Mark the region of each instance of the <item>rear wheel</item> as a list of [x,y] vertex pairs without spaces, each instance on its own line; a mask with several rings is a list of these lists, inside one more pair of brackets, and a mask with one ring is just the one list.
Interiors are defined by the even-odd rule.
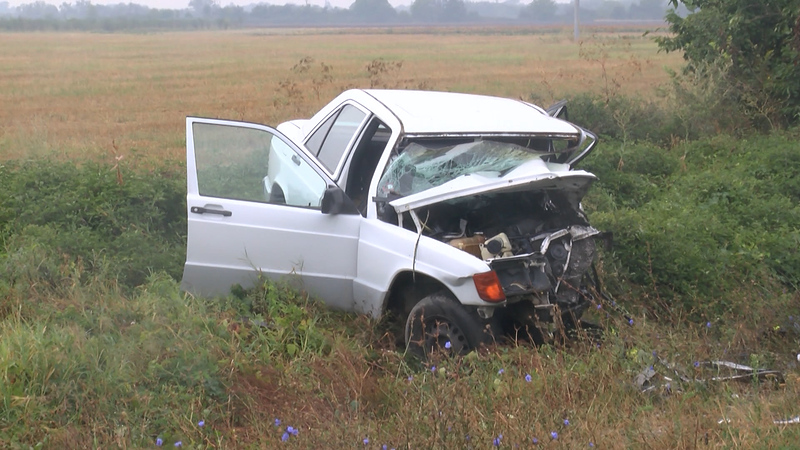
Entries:
[[277,183],[273,185],[268,202],[274,204],[286,204],[285,195],[281,187]]
[[489,340],[491,334],[483,330],[478,320],[467,312],[461,304],[451,298],[441,294],[433,294],[424,298],[413,307],[406,322],[405,331],[405,339],[408,351],[423,359],[435,351],[441,351],[450,354],[466,354]]

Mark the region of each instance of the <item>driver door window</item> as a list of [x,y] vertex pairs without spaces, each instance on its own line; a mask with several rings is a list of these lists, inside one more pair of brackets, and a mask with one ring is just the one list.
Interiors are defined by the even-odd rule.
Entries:
[[319,209],[327,183],[314,169],[280,138],[263,129],[205,123],[194,123],[195,153],[199,194],[204,196]]

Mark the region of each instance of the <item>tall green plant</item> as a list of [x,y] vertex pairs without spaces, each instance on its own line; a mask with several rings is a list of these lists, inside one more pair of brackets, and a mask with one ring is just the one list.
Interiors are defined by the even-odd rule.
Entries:
[[800,72],[797,68],[800,63],[800,2],[793,0],[669,0],[674,8],[682,4],[692,11],[687,17],[682,17],[672,8],[665,17],[673,35],[655,38],[661,49],[667,51],[682,51],[687,62],[686,73],[723,70],[725,77],[717,82],[733,88],[725,91],[750,117],[754,123],[774,127],[800,121]]

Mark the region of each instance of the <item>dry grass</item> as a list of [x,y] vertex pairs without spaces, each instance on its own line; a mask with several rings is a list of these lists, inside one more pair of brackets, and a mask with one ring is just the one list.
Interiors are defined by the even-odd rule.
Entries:
[[[44,33],[0,35],[3,49],[0,58],[0,159],[49,157],[111,159],[112,141],[129,161],[183,160],[184,116],[193,115],[236,119],[271,124],[309,115],[346,87],[369,87],[371,83],[391,87],[418,87],[528,98],[533,91],[545,99],[576,91],[604,91],[603,73],[621,82],[621,92],[653,96],[653,87],[668,80],[663,66],[678,67],[680,56],[658,53],[655,44],[640,31],[624,32],[602,29],[585,32],[582,47],[572,43],[570,30],[503,29],[469,28],[465,29],[331,30],[262,30],[124,35]],[[403,63],[400,69],[380,74],[371,80],[365,68],[369,62],[379,58]],[[304,57],[314,58],[307,73],[295,73],[290,69]],[[332,66],[331,81],[321,82],[320,62]],[[279,88],[281,81],[294,82],[294,91]]]

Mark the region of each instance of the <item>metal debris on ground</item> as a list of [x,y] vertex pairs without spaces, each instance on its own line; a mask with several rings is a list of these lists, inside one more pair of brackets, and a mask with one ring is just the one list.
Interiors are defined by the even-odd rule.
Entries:
[[759,381],[772,381],[781,384],[785,383],[784,375],[781,371],[755,368],[727,361],[711,361],[707,362],[701,362],[699,366],[705,366],[718,369],[718,370],[729,369],[731,375],[710,377],[707,381],[728,381],[732,380],[741,381],[751,381],[755,379]]
[[773,423],[778,425],[799,424],[800,424],[800,416],[796,416],[789,419],[779,420],[774,420]]
[[[718,375],[707,378],[691,378],[682,373],[675,365],[658,357],[657,362],[672,373],[668,375],[660,374],[656,371],[654,366],[649,366],[634,377],[634,384],[643,392],[649,392],[663,387],[667,393],[680,389],[671,385],[676,380],[686,383],[692,382],[699,383],[729,381],[750,381],[757,380],[761,382],[770,381],[780,385],[786,383],[782,371],[757,368],[731,362],[718,360],[714,361],[695,362],[695,367],[704,367],[718,370]],[[726,371],[727,375],[719,375],[720,371]],[[655,382],[660,379],[661,383]]]

